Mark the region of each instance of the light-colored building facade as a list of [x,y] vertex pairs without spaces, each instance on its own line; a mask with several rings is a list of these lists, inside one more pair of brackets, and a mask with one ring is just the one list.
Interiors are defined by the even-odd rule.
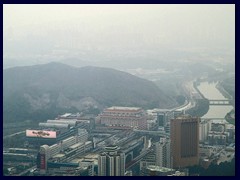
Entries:
[[85,143],[87,141],[88,137],[88,133],[86,129],[84,129],[78,128],[78,141],[81,142]]
[[125,154],[120,151],[118,147],[119,146],[108,146],[107,148],[106,146],[104,152],[101,153],[98,158],[98,176],[124,176],[125,172]]
[[122,107],[114,106],[104,110],[99,116],[98,119],[99,119],[99,123],[109,127],[109,128],[120,129],[147,129],[147,117],[146,113],[142,108],[136,107]]
[[208,132],[210,131],[211,123],[211,121],[207,120],[202,120],[199,124],[199,140],[200,142],[204,142],[206,141],[208,136]]
[[170,151],[171,153],[170,144],[170,139],[164,138],[160,138],[160,141],[156,143],[156,165],[160,167],[162,167],[171,168],[172,166],[171,160],[171,156]]
[[63,162],[72,160],[72,159],[78,155],[82,154],[91,149],[92,149],[92,145],[93,146],[91,141],[82,142],[78,142],[78,137],[76,136],[72,136],[58,143],[51,146],[46,145],[42,145],[40,148],[39,155],[39,167],[41,175],[46,173],[48,168],[47,163],[50,160],[56,162]]

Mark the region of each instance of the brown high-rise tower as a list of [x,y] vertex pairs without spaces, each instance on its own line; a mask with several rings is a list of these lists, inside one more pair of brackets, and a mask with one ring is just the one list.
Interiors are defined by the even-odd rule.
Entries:
[[200,118],[194,117],[192,117],[188,115],[184,115],[182,116],[175,118],[177,119],[172,119],[170,124],[171,138],[171,151],[173,163],[173,168],[180,168],[195,165],[197,165],[199,161],[199,124]]

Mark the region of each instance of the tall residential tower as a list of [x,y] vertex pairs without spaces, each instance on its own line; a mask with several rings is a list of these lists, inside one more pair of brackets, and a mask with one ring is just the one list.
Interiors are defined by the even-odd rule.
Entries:
[[124,176],[125,172],[125,154],[119,150],[118,146],[108,146],[107,148],[106,146],[104,152],[101,153],[98,158],[98,176]]
[[160,141],[156,143],[156,165],[160,167],[172,168],[170,167],[172,167],[170,151],[170,140],[166,138],[160,138]]

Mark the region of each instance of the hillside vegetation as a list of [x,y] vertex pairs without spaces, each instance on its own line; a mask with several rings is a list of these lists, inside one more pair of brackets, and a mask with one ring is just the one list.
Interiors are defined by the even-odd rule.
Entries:
[[3,71],[3,110],[4,120],[9,122],[29,119],[34,120],[34,119],[39,120],[50,118],[54,118],[56,115],[67,112],[78,112],[86,109],[99,110],[109,106],[139,106],[145,108],[153,108],[157,107],[164,108],[171,106],[172,100],[165,95],[153,82],[140,78],[124,72],[108,68],[92,67],[92,66],[77,68],[59,63],[49,63],[49,64],[21,67],[10,68]]

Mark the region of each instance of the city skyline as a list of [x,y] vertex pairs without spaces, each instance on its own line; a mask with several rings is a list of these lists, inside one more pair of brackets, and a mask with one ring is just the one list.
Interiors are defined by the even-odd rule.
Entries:
[[235,4],[3,4],[3,176],[235,176],[235,30]]

